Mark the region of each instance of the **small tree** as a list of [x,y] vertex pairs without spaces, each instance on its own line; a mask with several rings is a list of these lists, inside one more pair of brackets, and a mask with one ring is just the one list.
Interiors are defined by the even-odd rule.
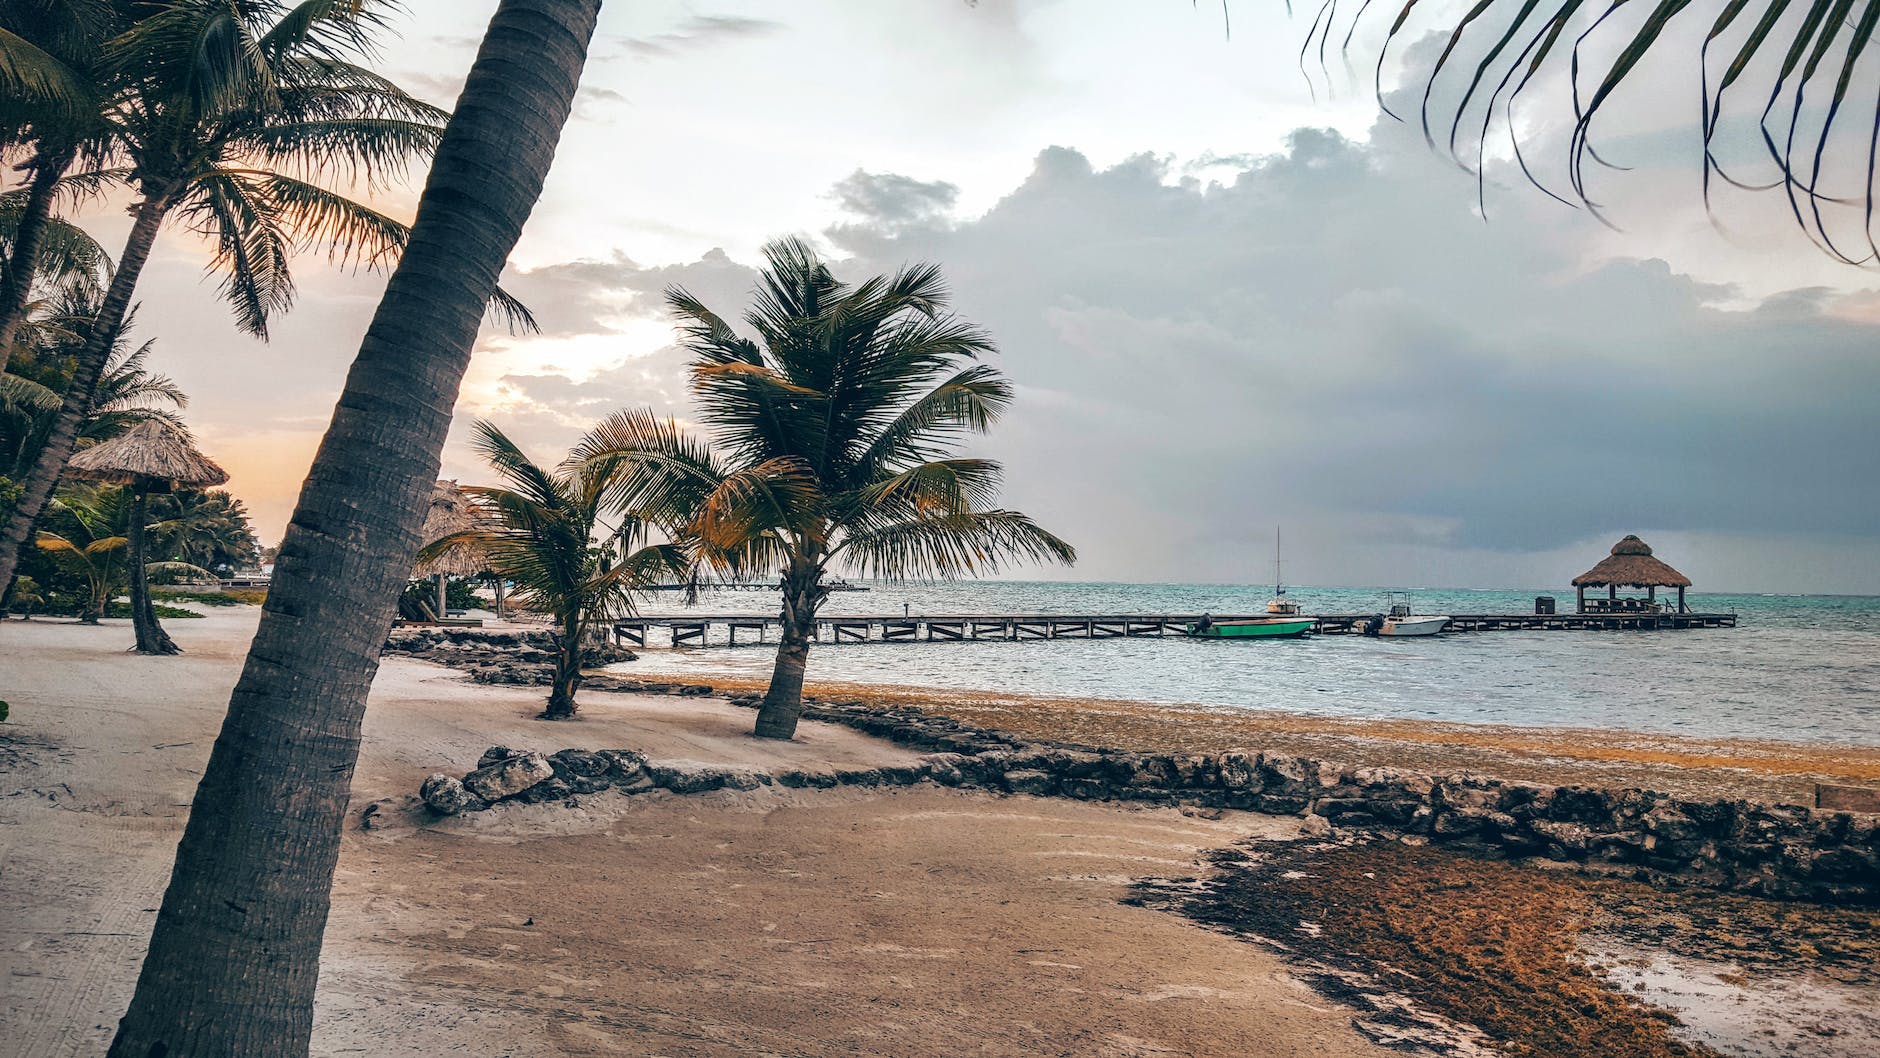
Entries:
[[98,624],[110,602],[124,586],[125,554],[130,541],[124,527],[128,514],[125,491],[116,487],[72,486],[61,492],[50,505],[57,531],[42,528],[37,535],[37,547],[51,555],[64,571],[77,577],[85,587],[78,614],[81,624]]
[[553,470],[535,463],[493,423],[478,421],[474,445],[507,484],[499,487],[462,487],[486,512],[485,524],[439,539],[419,554],[421,559],[470,543],[483,549],[493,573],[516,583],[519,603],[553,615],[558,643],[549,702],[542,719],[568,719],[576,714],[583,646],[595,624],[630,611],[634,591],[666,575],[682,575],[689,566],[684,548],[675,543],[645,543],[648,522],[632,513],[623,514],[611,529],[601,521],[609,498],[618,494],[623,464],[582,461],[573,456]]
[[748,571],[762,567],[781,571],[783,631],[773,675],[755,729],[760,737],[791,738],[796,728],[809,645],[826,591],[822,577],[834,564],[889,578],[978,575],[1012,559],[1072,563],[1075,549],[1021,513],[994,508],[1002,470],[994,461],[951,455],[960,438],[987,430],[1011,400],[1010,386],[994,367],[971,362],[994,348],[985,332],[950,313],[938,268],[920,264],[852,286],[839,281],[806,243],[790,238],[765,247],[767,264],[748,323],[762,342],[740,336],[725,320],[682,289],[668,292],[687,349],[694,354],[691,390],[712,438],[709,447],[649,413],[621,413],[603,422],[579,452],[602,467],[624,464],[624,507],[686,519],[704,560]]

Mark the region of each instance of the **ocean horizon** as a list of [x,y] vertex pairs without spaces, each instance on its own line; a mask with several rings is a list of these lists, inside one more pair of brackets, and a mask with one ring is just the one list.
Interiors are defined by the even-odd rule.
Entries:
[[[1689,592],[1691,609],[1738,613],[1736,628],[1643,632],[1496,631],[1404,640],[1325,635],[1294,641],[1208,641],[1173,638],[1025,641],[818,643],[811,652],[808,678],[816,680],[1288,712],[1338,717],[1597,729],[1680,736],[1880,745],[1880,595]],[[824,615],[955,613],[1252,613],[1264,610],[1272,585],[979,580],[954,582],[855,582],[868,590],[831,594]],[[774,644],[726,646],[721,634],[703,647],[669,648],[656,629],[648,650],[616,671],[704,679],[714,675],[768,677]],[[1409,589],[1418,613],[1532,613],[1536,596],[1553,596],[1564,613],[1573,610],[1573,589]],[[767,591],[724,591],[705,594],[690,608],[675,591],[641,602],[641,613],[776,613],[776,599]],[[1286,591],[1308,613],[1379,613],[1389,589],[1299,585]]]

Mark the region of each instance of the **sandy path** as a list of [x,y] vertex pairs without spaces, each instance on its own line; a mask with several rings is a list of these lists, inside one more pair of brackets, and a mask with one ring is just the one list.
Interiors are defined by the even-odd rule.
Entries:
[[[1019,1055],[1383,1055],[1352,1030],[1349,1016],[1294,986],[1267,953],[1119,901],[1130,877],[1196,873],[1196,851],[1287,822],[1246,815],[1206,822],[1176,813],[916,789],[592,798],[583,808],[522,807],[443,822],[346,833],[325,960],[315,1048],[317,1054]],[[186,657],[150,660],[121,652],[129,630],[40,622],[0,626],[0,690],[15,712],[0,739],[0,1054],[22,1058],[100,1053],[127,998],[189,801],[254,624],[253,609],[172,624]],[[907,759],[906,752],[845,730],[807,724],[802,742],[779,746],[746,738],[749,714],[709,701],[592,695],[582,723],[550,725],[528,719],[540,705],[528,690],[472,687],[441,669],[393,658],[376,684],[354,801],[407,796],[428,770],[466,767],[491,742],[536,749],[632,747],[664,759],[766,766],[862,765]]]

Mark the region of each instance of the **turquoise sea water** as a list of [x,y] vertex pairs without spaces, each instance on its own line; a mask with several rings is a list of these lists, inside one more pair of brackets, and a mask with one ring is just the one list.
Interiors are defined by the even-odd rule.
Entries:
[[[817,644],[811,652],[809,677],[873,683],[1197,704],[1230,709],[1268,709],[1330,715],[1544,726],[1590,727],[1693,736],[1759,738],[1880,745],[1880,597],[1692,594],[1693,609],[1738,612],[1738,628],[1669,632],[1496,632],[1398,640],[1329,635],[1294,641],[1089,640]],[[870,584],[871,591],[833,594],[824,613],[883,614],[1050,612],[1079,613],[1260,612],[1271,593],[1270,587],[989,581],[951,584]],[[655,630],[653,648],[621,670],[647,673],[768,675],[774,647],[660,649],[663,633]],[[1421,590],[1412,595],[1419,613],[1530,613],[1536,595],[1553,595],[1570,611],[1572,590]],[[1382,589],[1289,588],[1306,612],[1376,612],[1385,606]],[[697,612],[775,614],[774,594],[729,592],[702,597]],[[686,611],[675,594],[644,603],[646,614]]]

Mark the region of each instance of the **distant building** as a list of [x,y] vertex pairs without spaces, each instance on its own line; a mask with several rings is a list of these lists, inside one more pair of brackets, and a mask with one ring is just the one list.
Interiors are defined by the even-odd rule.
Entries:
[[[1676,588],[1676,613],[1686,613],[1685,590],[1692,585],[1690,579],[1654,556],[1652,548],[1635,535],[1628,534],[1612,547],[1609,556],[1585,573],[1572,580],[1576,590],[1579,613],[1636,612],[1657,610],[1656,590],[1661,587]],[[1588,597],[1587,588],[1607,588],[1605,597]],[[1618,594],[1621,588],[1647,591],[1644,596]]]

